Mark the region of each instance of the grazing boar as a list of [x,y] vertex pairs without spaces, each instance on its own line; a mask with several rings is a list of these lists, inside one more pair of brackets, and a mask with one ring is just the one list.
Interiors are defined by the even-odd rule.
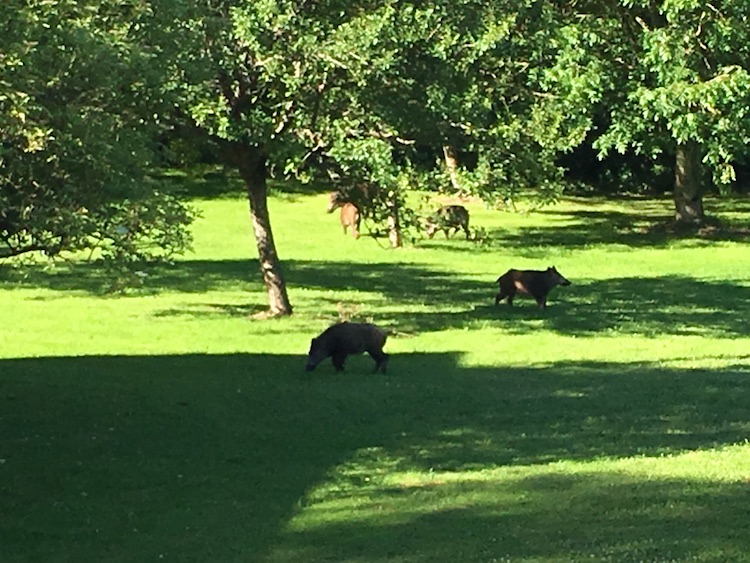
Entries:
[[454,229],[453,235],[463,228],[467,240],[470,236],[469,223],[469,213],[467,209],[460,205],[450,205],[442,207],[426,220],[426,234],[431,240],[438,230],[444,231],[446,239],[451,235],[450,231]]
[[511,269],[497,279],[500,291],[495,298],[496,306],[503,298],[507,298],[508,305],[512,305],[516,292],[533,297],[541,308],[546,308],[547,294],[558,285],[568,286],[572,283],[561,275],[554,266],[543,271],[531,270],[519,270]]
[[355,239],[359,239],[360,233],[361,213],[359,208],[356,204],[346,200],[341,192],[332,192],[329,197],[329,204],[327,208],[327,213],[332,213],[336,208],[340,208],[340,221],[343,229],[345,235],[350,227],[352,231],[352,235]]
[[307,361],[306,370],[311,372],[319,364],[328,357],[332,357],[332,364],[337,371],[343,371],[347,355],[360,354],[366,352],[376,361],[375,371],[385,373],[389,357],[383,350],[387,336],[385,331],[374,325],[367,323],[359,323],[343,322],[331,326],[317,337],[312,339]]

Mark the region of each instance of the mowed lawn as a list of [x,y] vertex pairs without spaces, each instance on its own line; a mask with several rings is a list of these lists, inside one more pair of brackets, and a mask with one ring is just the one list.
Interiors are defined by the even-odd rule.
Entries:
[[[439,235],[398,250],[384,249],[384,240],[344,237],[335,214],[325,214],[326,195],[274,192],[269,208],[295,314],[288,319],[255,320],[266,305],[245,200],[238,193],[194,201],[203,216],[194,224],[195,250],[169,266],[148,269],[143,288],[119,294],[104,293],[109,281],[95,264],[74,263],[22,273],[0,266],[0,561],[257,561],[261,562],[738,561],[750,559],[750,244],[747,238],[750,200],[709,200],[706,207],[736,229],[704,232],[700,237],[676,238],[650,226],[670,214],[669,200],[568,198],[539,212],[513,214],[467,203],[474,224],[488,232],[485,244]],[[310,339],[338,319],[368,320],[388,329],[389,373],[374,375],[369,356],[350,358],[345,373],[335,373],[328,360],[311,373],[303,371]],[[495,306],[496,278],[510,268],[542,269],[554,265],[573,285],[554,289],[544,312],[529,298]]]

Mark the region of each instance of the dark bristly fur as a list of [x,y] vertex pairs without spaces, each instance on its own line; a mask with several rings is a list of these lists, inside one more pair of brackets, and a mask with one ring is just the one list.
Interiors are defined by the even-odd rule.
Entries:
[[[467,239],[470,237],[469,222],[469,213],[467,209],[460,205],[450,205],[442,207],[426,220],[426,234],[431,239],[438,230],[442,230],[447,238],[451,235],[456,233],[462,228]],[[454,230],[453,234],[450,230]]]
[[331,357],[334,368],[338,371],[343,370],[347,356],[367,352],[376,363],[375,372],[381,371],[385,373],[389,357],[383,350],[387,337],[386,332],[378,327],[368,323],[357,323],[343,322],[331,326],[320,335],[312,339],[307,362],[306,370],[311,371],[327,357]]
[[507,298],[507,303],[512,306],[514,297],[518,293],[533,297],[541,308],[546,308],[547,294],[558,285],[568,286],[571,282],[565,278],[553,266],[545,270],[519,270],[511,269],[497,279],[500,290],[495,299],[496,306],[502,299]]

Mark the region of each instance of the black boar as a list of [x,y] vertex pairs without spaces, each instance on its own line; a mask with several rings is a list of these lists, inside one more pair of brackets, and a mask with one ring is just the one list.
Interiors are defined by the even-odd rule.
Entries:
[[327,357],[331,357],[334,368],[338,371],[343,370],[347,356],[366,352],[376,361],[375,372],[381,371],[385,373],[389,357],[383,350],[387,337],[386,332],[373,324],[343,322],[330,327],[317,337],[312,339],[307,361],[306,370],[311,371]]
[[329,204],[327,208],[327,213],[332,213],[336,208],[340,208],[340,222],[346,235],[347,229],[351,228],[353,238],[358,239],[360,235],[361,212],[359,208],[356,204],[346,200],[344,195],[339,192],[332,192],[329,197]]
[[554,266],[543,271],[531,270],[519,270],[511,269],[497,279],[500,290],[495,299],[496,306],[502,299],[507,297],[507,303],[511,306],[516,293],[528,295],[534,298],[540,307],[545,308],[549,291],[558,285],[568,286],[572,283],[562,276]]
[[442,230],[447,238],[451,235],[450,230],[455,229],[452,234],[456,234],[460,229],[464,230],[467,240],[470,236],[469,223],[469,213],[467,209],[460,205],[451,205],[447,206],[443,206],[427,219],[426,226],[426,234],[431,240],[438,230]]

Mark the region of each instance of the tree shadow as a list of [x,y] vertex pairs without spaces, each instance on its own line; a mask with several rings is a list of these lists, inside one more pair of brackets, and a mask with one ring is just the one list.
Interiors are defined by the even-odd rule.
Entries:
[[706,281],[680,276],[634,277],[582,281],[556,291],[554,305],[542,314],[549,329],[570,335],[592,334],[612,331],[634,334],[654,335],[661,334],[690,335],[709,335],[715,338],[732,338],[746,334],[746,319],[750,312],[750,286],[724,281]]
[[[635,478],[625,473],[610,472],[576,476],[560,474],[528,479],[510,479],[473,485],[475,504],[455,507],[440,507],[440,498],[466,496],[466,485],[437,484],[440,496],[436,500],[424,499],[424,507],[410,499],[412,508],[406,522],[392,523],[375,518],[359,518],[355,521],[336,520],[326,525],[284,534],[283,550],[277,550],[267,561],[303,562],[359,560],[424,562],[445,561],[673,561],[701,560],[710,561],[744,560],[750,544],[747,538],[747,513],[743,505],[750,500],[748,488],[743,483],[716,483],[692,480]],[[370,502],[363,500],[366,510],[400,505],[399,497],[411,498],[407,489],[386,494],[369,493]]]
[[241,305],[229,303],[209,302],[197,302],[192,304],[183,304],[182,306],[165,309],[159,311],[154,315],[157,317],[181,317],[204,318],[231,317],[250,318],[255,315],[259,315],[266,311],[267,307],[261,304]]
[[697,231],[681,233],[673,231],[668,225],[666,217],[659,220],[637,219],[628,213],[613,211],[571,211],[553,213],[574,219],[565,225],[553,227],[547,226],[521,226],[512,231],[496,229],[489,229],[489,238],[493,240],[493,245],[511,249],[516,253],[533,258],[547,255],[550,248],[580,249],[596,245],[612,245],[611,251],[615,252],[619,249],[624,252],[635,248],[654,247],[665,247],[677,240],[697,247],[710,245],[716,242],[750,242],[750,229],[743,227],[731,227],[709,226]]
[[[389,298],[400,296],[430,301],[460,300],[477,291],[487,292],[488,287],[480,282],[464,280],[451,273],[417,265],[385,262],[363,264],[354,262],[287,260],[283,265],[286,279],[290,287],[300,287],[340,292],[361,291],[381,294]],[[257,259],[249,260],[181,260],[172,264],[154,265],[148,272],[141,293],[172,291],[187,293],[201,293],[226,287],[262,290],[262,281]],[[58,291],[82,291],[98,295],[105,285],[106,272],[95,263],[71,264],[52,273],[39,269],[30,270],[23,276],[9,271],[0,281],[0,289],[11,289],[19,285],[41,287]]]
[[[550,293],[548,309],[540,310],[532,300],[519,297],[514,307],[493,304],[497,286],[494,279],[461,276],[415,264],[330,262],[291,260],[284,264],[289,288],[303,288],[325,292],[318,300],[319,308],[333,310],[352,293],[368,295],[372,303],[402,303],[402,310],[382,313],[378,319],[403,332],[425,332],[456,328],[493,325],[510,333],[525,333],[545,328],[569,336],[613,331],[649,335],[657,334],[704,335],[730,338],[746,334],[746,319],[750,314],[750,287],[727,281],[708,281],[680,276],[643,277],[639,276],[601,280],[572,279],[572,286],[556,288]],[[249,291],[248,304],[223,303],[203,300],[159,311],[158,316],[249,316],[266,308],[265,296],[256,260],[186,260],[152,269],[142,293],[172,291],[201,295],[212,290],[230,287]],[[53,275],[38,273],[21,283],[57,290],[97,292],[101,273],[92,265],[78,264]],[[19,280],[11,278],[0,282],[0,290],[15,287]]]
[[[718,242],[750,242],[750,229],[745,219],[750,210],[750,199],[744,198],[723,199],[710,197],[707,204],[714,213],[703,228],[687,230],[674,229],[671,225],[670,206],[672,201],[632,197],[620,198],[622,205],[631,204],[631,210],[611,209],[601,205],[619,198],[607,198],[565,198],[569,201],[579,203],[580,207],[568,208],[555,206],[538,210],[533,213],[549,218],[544,225],[523,226],[516,225],[512,231],[500,228],[487,229],[489,243],[484,250],[499,247],[512,249],[515,253],[534,258],[547,255],[550,248],[558,247],[572,249],[583,248],[593,245],[612,245],[612,251],[649,247],[663,247],[677,240],[697,246],[709,245]],[[456,245],[458,251],[478,251],[466,245]]]
[[[176,168],[163,170],[154,177],[167,186],[170,191],[187,197],[205,199],[246,198],[246,186],[237,171],[229,167],[218,165],[213,165],[200,168],[180,169]],[[305,183],[289,180],[281,181],[269,178],[268,183],[269,194],[275,197],[290,200],[296,200],[303,196],[325,193],[333,190],[330,183],[323,182]]]
[[238,174],[230,169],[220,165],[210,165],[203,167],[195,167],[187,169],[175,168],[162,170],[154,176],[172,192],[187,197],[206,199],[216,199],[241,197],[246,194],[246,188]]
[[[397,329],[409,332],[438,331],[453,328],[494,325],[509,333],[526,333],[544,329],[567,335],[580,335],[615,331],[633,334],[694,334],[730,338],[746,335],[746,319],[750,314],[750,286],[724,281],[705,281],[683,276],[633,277],[599,280],[573,280],[572,286],[556,288],[550,293],[548,309],[541,310],[532,299],[519,297],[512,308],[503,302],[494,306],[494,298],[498,289],[494,279],[467,278],[410,265],[373,264],[356,265],[304,262],[295,262],[289,276],[300,286],[332,292],[331,306],[338,300],[337,293],[361,289],[380,295],[384,303],[401,301],[405,306],[402,311],[390,314],[387,320]],[[414,303],[423,303],[434,308],[414,310],[408,306]]]
[[[165,290],[189,293],[200,293],[228,286],[241,289],[245,288],[250,290],[259,288],[262,283],[257,259],[237,260],[180,260],[173,263],[152,263],[145,268],[142,286],[129,289],[134,295],[155,294]],[[0,269],[0,289],[13,289],[17,287],[36,287],[59,291],[77,291],[108,297],[117,297],[121,295],[108,293],[107,288],[111,287],[111,273],[99,262],[68,262],[51,269],[45,266],[30,266],[22,270]]]
[[[500,485],[528,490],[529,500],[512,506],[523,512],[518,517],[480,505],[420,516],[400,525],[398,518],[376,529],[361,520],[321,527],[313,536],[289,533],[286,525],[313,499],[309,495],[322,483],[341,478],[349,484],[342,494],[368,495],[370,484],[345,468],[353,465],[369,472],[385,459],[394,460],[392,470],[445,471],[539,465],[555,461],[665,455],[741,442],[748,435],[749,369],[746,361],[722,371],[667,369],[648,365],[625,371],[622,364],[562,362],[544,369],[508,366],[502,369],[462,367],[457,354],[393,354],[387,376],[370,374],[371,362],[364,356],[352,358],[345,373],[335,373],[328,362],[311,374],[303,373],[303,350],[300,355],[213,355],[49,358],[1,360],[0,409],[2,413],[0,511],[3,552],[11,560],[145,560],[163,557],[179,560],[265,560],[279,548],[304,550],[309,560],[379,560],[396,554],[411,561],[458,560],[463,549],[517,557],[565,556],[563,549],[593,546],[616,554],[619,541],[647,542],[662,555],[673,548],[658,537],[659,522],[642,520],[631,496],[620,496],[633,488],[648,506],[663,506],[682,488],[680,482],[642,482],[628,476],[556,477]],[[701,512],[699,520],[674,512],[670,526],[691,526],[690,550],[721,543],[719,522],[747,521],[742,502],[736,502],[720,517],[717,496],[746,499],[746,490],[709,482],[693,487],[685,502]],[[614,514],[600,532],[580,502],[605,504]],[[485,545],[491,527],[510,526],[496,545]],[[587,540],[571,522],[578,510],[591,529]],[[548,528],[557,539],[542,548],[536,534]],[[446,533],[430,532],[438,521]],[[561,508],[571,506],[569,518]]]

